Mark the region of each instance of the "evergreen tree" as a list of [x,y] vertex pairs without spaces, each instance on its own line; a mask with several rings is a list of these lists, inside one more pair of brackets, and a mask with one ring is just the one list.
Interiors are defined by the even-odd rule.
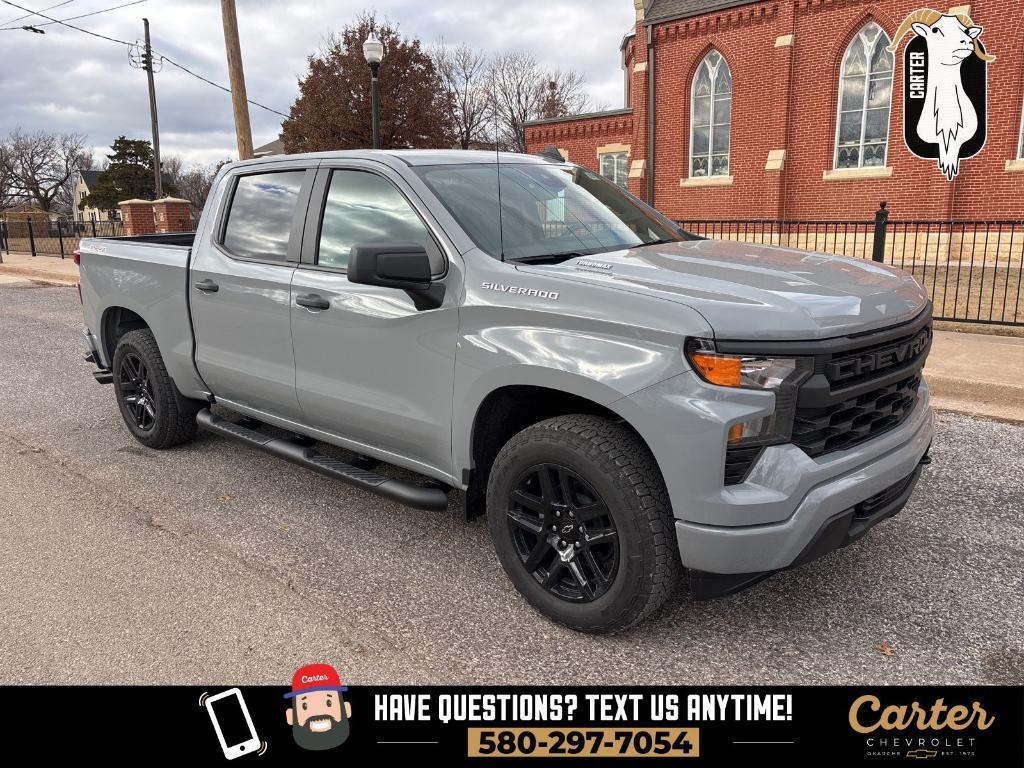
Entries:
[[[82,201],[82,207],[93,207],[106,211],[116,210],[119,202],[130,199],[155,199],[154,156],[151,143],[145,140],[132,140],[120,135],[111,146],[111,153],[107,157],[109,162],[105,170],[99,175],[96,186]],[[173,184],[165,181],[163,188],[165,196],[176,192]]]

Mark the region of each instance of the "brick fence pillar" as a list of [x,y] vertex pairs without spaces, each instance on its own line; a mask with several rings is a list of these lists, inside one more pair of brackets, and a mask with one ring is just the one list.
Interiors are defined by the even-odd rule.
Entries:
[[156,228],[154,218],[154,207],[152,201],[137,199],[131,199],[119,203],[123,223],[124,235],[129,236],[156,234]]
[[156,222],[156,229],[157,233],[187,232],[192,231],[190,203],[186,200],[178,198],[166,197],[156,201],[152,205]]

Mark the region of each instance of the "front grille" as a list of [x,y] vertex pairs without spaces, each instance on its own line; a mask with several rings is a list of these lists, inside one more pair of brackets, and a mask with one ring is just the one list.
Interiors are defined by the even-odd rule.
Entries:
[[823,408],[797,408],[793,427],[792,442],[813,457],[848,448],[879,435],[899,425],[911,412],[917,400],[917,391],[921,378],[916,374],[892,384],[871,390],[865,393]]
[[[908,417],[917,403],[921,375],[932,341],[932,322],[930,306],[910,322],[875,331],[814,341],[772,341],[716,340],[717,351],[729,354],[808,358],[813,367],[798,388],[791,441],[812,458],[858,445],[896,427]],[[751,467],[759,458],[763,449],[744,447],[727,448],[724,477],[725,485],[744,482]]]

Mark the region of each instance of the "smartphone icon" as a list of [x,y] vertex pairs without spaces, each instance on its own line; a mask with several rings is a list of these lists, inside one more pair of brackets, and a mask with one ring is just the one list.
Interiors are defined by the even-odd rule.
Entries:
[[241,692],[238,688],[232,688],[205,699],[204,705],[209,715],[226,759],[230,760],[259,750],[260,744],[249,712]]

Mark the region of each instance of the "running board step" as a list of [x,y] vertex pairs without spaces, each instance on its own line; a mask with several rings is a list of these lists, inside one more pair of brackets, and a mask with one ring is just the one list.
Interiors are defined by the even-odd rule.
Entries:
[[384,477],[351,465],[284,438],[274,438],[239,424],[212,414],[208,409],[203,409],[196,415],[198,426],[207,431],[263,451],[324,475],[414,508],[432,511],[442,511],[448,508],[448,496],[442,489],[419,486],[404,481]]

